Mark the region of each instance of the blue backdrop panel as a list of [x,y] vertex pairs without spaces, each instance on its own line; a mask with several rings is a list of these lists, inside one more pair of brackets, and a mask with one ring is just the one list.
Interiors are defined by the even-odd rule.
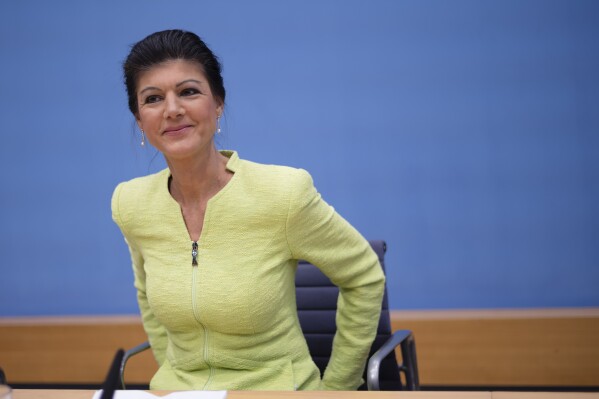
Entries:
[[128,251],[110,215],[110,197],[117,182],[160,170],[165,164],[152,148],[141,149],[132,116],[128,112],[119,66],[131,44],[153,31],[176,27],[196,31],[223,60],[228,104],[219,147],[237,149],[242,157],[260,162],[284,164],[308,169],[325,199],[368,238],[388,240],[390,306],[397,309],[599,306],[599,2],[593,1],[264,1],[199,2],[195,0],[149,1],[0,1],[0,179],[0,316],[137,313]]

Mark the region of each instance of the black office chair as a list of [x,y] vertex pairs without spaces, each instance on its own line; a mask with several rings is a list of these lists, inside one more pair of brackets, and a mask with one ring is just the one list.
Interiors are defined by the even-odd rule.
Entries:
[[[313,359],[323,374],[331,354],[333,338],[336,331],[335,318],[337,307],[338,288],[315,266],[305,261],[299,261],[296,277],[296,294],[299,319]],[[419,390],[419,383],[414,339],[411,332],[407,330],[401,330],[392,335],[388,304],[386,287],[376,338],[372,346],[364,378],[367,383],[359,389],[378,390]],[[386,243],[381,240],[369,242],[376,253],[383,268],[385,271],[384,255],[386,251]],[[398,365],[395,354],[395,349],[399,344],[401,348],[403,364]],[[400,379],[400,372],[405,374],[405,388]]]
[[[296,297],[299,319],[313,360],[323,373],[331,355],[333,338],[336,331],[335,317],[337,308],[338,288],[315,266],[305,261],[299,261],[296,276]],[[387,291],[386,286],[376,338],[372,346],[367,367],[364,374],[365,384],[359,389],[378,390],[419,390],[419,381],[415,345],[413,334],[408,330],[400,330],[392,333],[388,306]],[[126,352],[121,365],[121,381],[125,390],[124,373],[127,360],[132,356],[149,348],[150,343],[146,342]],[[369,242],[376,253],[383,268],[385,271],[384,255],[386,251],[386,243],[381,240]],[[398,364],[395,353],[396,346],[400,346],[403,364]],[[400,372],[404,374],[405,384],[401,381]]]

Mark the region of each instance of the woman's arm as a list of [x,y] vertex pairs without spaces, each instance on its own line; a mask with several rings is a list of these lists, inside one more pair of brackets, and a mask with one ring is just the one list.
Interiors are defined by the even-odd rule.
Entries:
[[166,355],[167,339],[167,335],[166,330],[162,324],[158,322],[153,313],[147,299],[145,287],[145,272],[143,266],[143,259],[137,250],[129,244],[129,248],[131,256],[134,273],[134,284],[137,291],[137,299],[141,315],[144,328],[149,340],[155,358],[159,366],[163,363]]
[[301,170],[299,182],[293,191],[290,201],[287,224],[287,234],[288,244],[294,258],[307,260],[321,269],[340,290],[336,320],[337,330],[333,343],[333,351],[328,365],[323,377],[323,389],[348,390],[356,390],[363,382],[362,376],[369,351],[376,334],[384,290],[385,277],[376,255],[366,240],[330,206],[324,201],[314,187],[310,175]]
[[127,231],[125,223],[121,217],[120,205],[121,184],[116,188],[112,198],[112,217],[121,230],[124,236],[130,252],[134,277],[134,285],[137,291],[137,298],[144,328],[146,333],[156,360],[159,366],[163,363],[166,355],[167,339],[166,329],[155,317],[148,302],[146,291],[146,277],[143,256],[130,237]]

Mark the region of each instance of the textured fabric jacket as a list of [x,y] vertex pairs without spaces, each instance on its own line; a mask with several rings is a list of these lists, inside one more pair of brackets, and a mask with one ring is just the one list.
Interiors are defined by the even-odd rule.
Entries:
[[[222,152],[230,158],[226,167],[235,174],[229,183],[208,202],[202,232],[198,244],[197,265],[192,265],[192,245],[179,205],[170,195],[168,188],[169,170],[119,184],[112,197],[112,216],[125,236],[131,254],[139,305],[145,330],[160,368],[151,381],[151,389],[263,390],[325,389],[354,390],[360,385],[369,348],[375,336],[384,288],[384,276],[376,256],[365,239],[324,201],[315,189],[308,173],[300,169],[259,164],[239,159],[236,152]],[[340,287],[340,294],[333,354],[322,380],[318,369],[312,361],[298,321],[295,299],[294,277],[298,259],[304,259],[316,265]]]

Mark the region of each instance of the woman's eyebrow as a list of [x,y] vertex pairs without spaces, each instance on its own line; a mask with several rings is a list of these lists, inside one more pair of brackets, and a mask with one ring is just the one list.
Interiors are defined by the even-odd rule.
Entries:
[[195,79],[188,79],[178,83],[176,86],[177,87],[178,87],[186,83],[192,82],[197,84],[202,85],[203,82]]
[[[176,87],[178,87],[187,83],[191,82],[196,83],[200,85],[203,85],[203,82],[199,80],[195,79],[187,79],[185,80],[180,82],[176,84]],[[157,87],[152,86],[148,86],[141,90],[139,93],[140,94],[144,93],[145,91],[152,90],[161,90]]]
[[140,91],[139,94],[141,94],[145,92],[145,91],[152,90],[160,90],[157,87],[149,86],[145,88]]

